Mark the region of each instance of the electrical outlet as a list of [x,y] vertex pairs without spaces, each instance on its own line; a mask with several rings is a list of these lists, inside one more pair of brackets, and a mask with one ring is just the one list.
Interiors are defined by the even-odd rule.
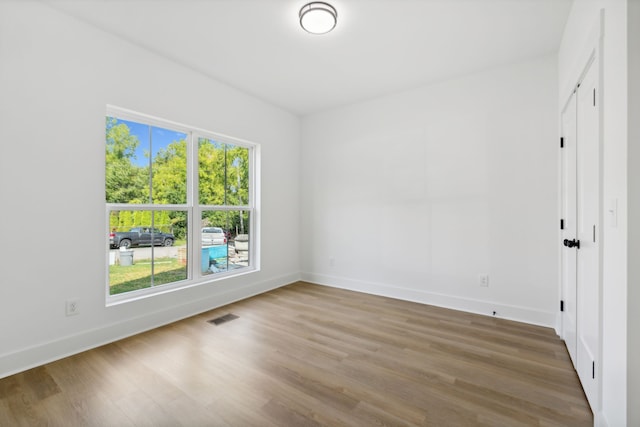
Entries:
[[480,286],[483,287],[488,287],[489,285],[489,276],[485,274],[480,274],[478,277]]
[[329,265],[330,267],[334,267],[335,265],[335,261],[334,257],[330,257],[329,260]]
[[69,316],[78,315],[79,313],[79,299],[74,299],[70,300],[66,300],[66,315]]

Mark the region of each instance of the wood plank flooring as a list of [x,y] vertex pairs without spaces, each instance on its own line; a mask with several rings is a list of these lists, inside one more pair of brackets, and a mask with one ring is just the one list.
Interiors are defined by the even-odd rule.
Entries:
[[[228,306],[0,380],[0,426],[437,426],[593,426],[592,414],[562,342],[551,329],[299,282]],[[230,312],[240,317],[216,326],[206,321]]]

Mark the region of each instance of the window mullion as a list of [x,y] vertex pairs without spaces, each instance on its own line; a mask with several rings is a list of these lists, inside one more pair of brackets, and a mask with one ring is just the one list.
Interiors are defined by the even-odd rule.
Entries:
[[243,210],[248,211],[253,209],[254,208],[250,205],[204,205],[200,206],[201,209],[225,211],[232,211]]
[[199,204],[199,173],[198,150],[198,138],[194,132],[189,132],[189,138],[190,142],[187,148],[187,166],[188,172],[187,185],[188,223],[188,233],[187,250],[190,268],[190,278],[194,279],[200,276],[199,271],[201,253],[198,240],[199,234],[201,211]]

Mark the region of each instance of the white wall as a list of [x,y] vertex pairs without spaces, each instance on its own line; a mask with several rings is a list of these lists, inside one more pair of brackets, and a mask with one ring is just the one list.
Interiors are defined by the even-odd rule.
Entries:
[[[557,68],[554,56],[533,60],[310,116],[303,119],[302,174],[302,220],[303,278],[313,282],[488,314],[554,327],[559,309],[558,276],[558,165]],[[478,274],[490,275],[489,287],[479,287]]]
[[[602,89],[603,97],[603,210],[604,238],[603,245],[602,326],[602,390],[601,409],[593,408],[596,413],[596,424],[612,426],[637,425],[632,423],[627,424],[627,404],[633,401],[626,394],[627,380],[627,324],[627,287],[627,248],[627,23],[626,0],[583,0],[574,2],[565,30],[559,54],[559,106],[563,105],[569,95],[572,86],[576,83],[585,59],[583,54],[588,47],[590,34],[599,21],[600,11],[604,9],[603,81]],[[613,225],[611,215],[606,211],[613,200],[617,201],[617,225]]]
[[[71,18],[39,2],[0,2],[0,137],[2,152],[0,159],[0,223],[2,227],[2,252],[0,263],[0,377],[25,368],[288,283],[299,278],[299,239],[295,232],[299,226],[299,197],[298,172],[300,125],[298,118]],[[105,279],[104,122],[106,103],[253,141],[262,144],[262,272],[199,286],[105,309],[104,287]],[[80,298],[80,316],[65,317],[65,299]]]

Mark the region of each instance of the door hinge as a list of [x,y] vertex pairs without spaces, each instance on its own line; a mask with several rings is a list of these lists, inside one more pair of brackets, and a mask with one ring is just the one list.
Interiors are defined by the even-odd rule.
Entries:
[[562,136],[560,139],[560,148],[563,148],[564,146],[564,139]]
[[560,222],[560,229],[563,230],[564,228],[564,219],[561,219]]
[[564,312],[564,302],[562,299],[560,302],[560,311],[563,312]]
[[596,106],[596,90],[594,87],[593,92],[593,106]]
[[592,361],[592,378],[595,379],[595,361]]

